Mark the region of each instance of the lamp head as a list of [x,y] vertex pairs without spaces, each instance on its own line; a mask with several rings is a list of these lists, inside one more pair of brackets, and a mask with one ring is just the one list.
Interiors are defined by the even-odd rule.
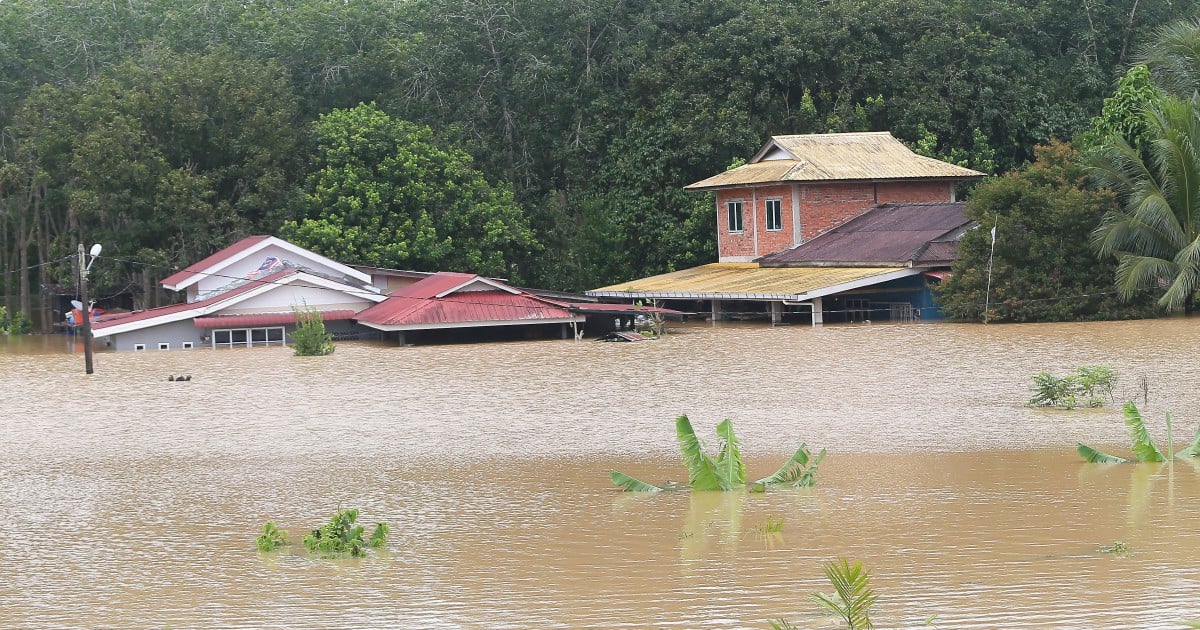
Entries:
[[94,257],[99,256],[102,250],[102,244],[96,243],[91,247],[90,251],[90,255]]

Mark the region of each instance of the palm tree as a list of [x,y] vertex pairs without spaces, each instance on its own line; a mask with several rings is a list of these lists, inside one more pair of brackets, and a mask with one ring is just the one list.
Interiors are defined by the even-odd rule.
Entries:
[[1146,65],[1153,74],[1155,83],[1162,89],[1182,98],[1189,98],[1200,90],[1200,19],[1184,20],[1167,25],[1158,30],[1153,40],[1147,44],[1138,57],[1139,63]]
[[1192,310],[1194,292],[1200,287],[1200,95],[1185,100],[1165,95],[1160,101],[1145,112],[1146,128],[1142,152],[1117,135],[1088,160],[1089,174],[1097,185],[1115,190],[1120,200],[1119,208],[1107,214],[1092,235],[1093,245],[1101,256],[1115,256],[1118,260],[1115,282],[1118,291],[1125,300],[1141,289],[1165,288],[1159,304],[1169,309],[1183,308],[1187,314]]

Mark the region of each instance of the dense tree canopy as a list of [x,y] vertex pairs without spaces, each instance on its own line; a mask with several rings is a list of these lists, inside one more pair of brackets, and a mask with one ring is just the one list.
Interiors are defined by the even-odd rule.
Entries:
[[[713,259],[715,226],[707,199],[680,189],[753,153],[771,134],[887,129],[926,153],[997,173],[1031,161],[1033,145],[1079,134],[1101,110],[1103,100],[1159,27],[1198,15],[1196,5],[1168,0],[1118,0],[1083,5],[1046,0],[896,0],[783,3],[764,0],[564,0],[552,3],[505,0],[266,0],[140,0],[82,3],[65,0],[0,1],[0,289],[12,310],[26,311],[38,287],[70,282],[65,265],[49,264],[82,242],[99,240],[124,258],[170,266],[187,264],[248,232],[278,232],[287,220],[320,222],[360,233],[386,218],[328,214],[350,201],[319,196],[314,174],[336,165],[310,132],[319,119],[371,102],[407,130],[457,162],[464,151],[492,195],[485,216],[512,205],[528,220],[529,235],[502,234],[499,253],[477,248],[493,230],[483,224],[459,239],[460,226],[429,216],[436,233],[394,235],[407,254],[362,251],[364,263],[473,265],[549,288],[584,289]],[[96,273],[109,294],[148,288],[157,278],[100,266]],[[1141,59],[1157,75],[1164,59],[1151,50]]]
[[521,279],[516,262],[533,244],[526,219],[507,188],[490,186],[465,153],[439,147],[430,129],[392,118],[375,106],[365,104],[349,110],[333,110],[315,124],[316,144],[315,170],[307,177],[303,217],[285,222],[281,235],[297,244],[347,263],[425,271],[452,270]]
[[[976,188],[967,204],[969,217],[981,226],[965,235],[959,245],[959,260],[954,264],[953,274],[940,289],[940,297],[947,316],[976,320],[984,319],[984,307],[988,304],[988,321],[1092,320],[1147,316],[1153,313],[1152,300],[1132,292],[1133,301],[1123,302],[1112,288],[1114,262],[1098,262],[1088,237],[1105,213],[1116,207],[1115,195],[1109,191],[1095,191],[1088,189],[1085,169],[1078,163],[1075,151],[1065,144],[1037,148],[1037,161],[1019,171],[987,180]],[[991,230],[996,227],[994,258],[992,252]],[[991,257],[990,293],[988,268]]]

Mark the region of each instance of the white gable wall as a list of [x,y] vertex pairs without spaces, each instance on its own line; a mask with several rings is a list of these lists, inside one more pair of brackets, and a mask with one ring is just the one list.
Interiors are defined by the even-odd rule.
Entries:
[[266,293],[252,297],[238,303],[232,308],[222,310],[220,314],[243,313],[289,312],[293,306],[302,307],[306,304],[319,310],[330,310],[351,309],[357,311],[365,309],[375,302],[351,293],[315,286],[299,281],[276,287]]
[[282,261],[335,277],[341,277],[345,271],[330,266],[315,258],[311,258],[283,248],[275,244],[270,244],[262,249],[254,252],[239,260],[232,261],[224,267],[213,271],[216,275],[202,276],[195,285],[201,299],[213,291],[228,286],[237,279],[245,279],[247,275],[253,273],[270,257],[275,257]]

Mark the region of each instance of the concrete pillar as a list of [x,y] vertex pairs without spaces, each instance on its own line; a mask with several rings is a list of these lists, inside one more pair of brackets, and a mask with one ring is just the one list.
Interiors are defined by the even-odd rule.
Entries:
[[711,322],[715,324],[720,319],[722,304],[720,300],[712,300],[711,305]]
[[780,324],[782,320],[783,310],[783,302],[768,302],[768,308],[771,322],[774,326]]
[[811,299],[812,309],[812,325],[815,327],[823,324],[823,299],[819,297]]

